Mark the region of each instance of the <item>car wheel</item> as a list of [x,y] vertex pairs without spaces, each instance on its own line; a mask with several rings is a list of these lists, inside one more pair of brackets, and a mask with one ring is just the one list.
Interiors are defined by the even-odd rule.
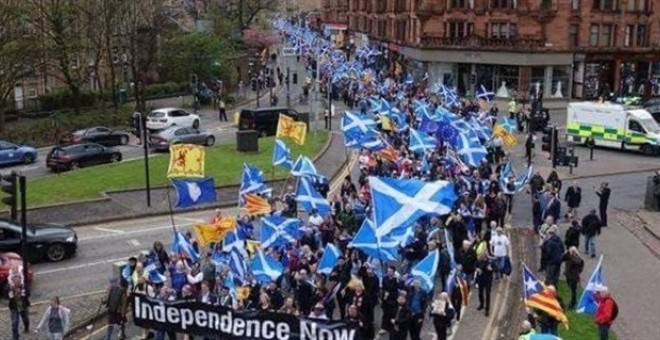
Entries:
[[22,160],[24,164],[30,164],[34,163],[35,160],[35,156],[32,154],[28,154],[24,154]]
[[640,151],[645,155],[649,156],[653,156],[657,153],[656,152],[653,146],[647,145],[643,145],[640,147]]
[[116,163],[121,161],[121,156],[117,154],[113,154],[112,156],[111,154],[110,160],[112,163]]
[[121,135],[119,144],[122,145],[127,145],[129,142],[129,137],[127,136],[122,136]]
[[205,142],[206,147],[207,146],[213,146],[215,142],[215,138],[212,136],[208,136]]
[[195,120],[193,123],[192,127],[196,129],[198,129],[200,124],[199,120]]
[[54,262],[56,262],[60,261],[64,259],[66,255],[66,251],[65,246],[59,243],[58,243],[50,245],[47,249],[46,253],[46,257],[49,261]]
[[74,170],[79,168],[80,166],[80,164],[78,162],[74,161],[69,164],[69,170]]

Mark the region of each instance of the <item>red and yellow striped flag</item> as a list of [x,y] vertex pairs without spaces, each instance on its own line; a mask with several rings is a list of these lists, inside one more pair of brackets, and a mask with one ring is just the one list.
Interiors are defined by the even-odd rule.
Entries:
[[390,145],[389,144],[386,148],[378,152],[378,156],[379,154],[383,159],[393,163],[396,163],[398,159],[398,152]]
[[256,215],[269,214],[272,210],[268,200],[260,196],[253,194],[248,194],[243,196],[245,203],[243,208],[247,210],[248,214],[252,215]]

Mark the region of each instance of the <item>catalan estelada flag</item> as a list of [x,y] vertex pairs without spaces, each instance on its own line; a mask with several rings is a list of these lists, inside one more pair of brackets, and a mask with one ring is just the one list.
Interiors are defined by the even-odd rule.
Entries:
[[270,213],[272,209],[269,203],[266,198],[260,196],[255,194],[247,194],[243,196],[244,200],[244,204],[243,208],[247,210],[248,214],[253,215],[265,215]]
[[284,115],[280,114],[279,117],[277,130],[276,137],[285,137],[289,138],[299,145],[304,145],[306,137],[307,129],[307,124],[303,122],[297,122],[291,117]]
[[383,159],[388,161],[392,163],[396,163],[398,159],[398,152],[390,145],[389,144],[386,148],[378,152],[378,156],[379,154]]
[[170,146],[170,161],[168,171],[168,178],[187,177],[203,178],[205,173],[205,151],[204,146],[188,144],[175,144]]
[[556,293],[548,289],[534,276],[525,264],[523,267],[523,288],[525,305],[531,308],[541,310],[565,325],[568,329],[568,320],[556,296]]
[[221,241],[227,234],[236,228],[237,222],[236,218],[227,216],[228,217],[224,217],[215,223],[206,225],[197,225],[192,228],[197,236],[198,241],[202,246],[206,246],[214,242],[216,243]]

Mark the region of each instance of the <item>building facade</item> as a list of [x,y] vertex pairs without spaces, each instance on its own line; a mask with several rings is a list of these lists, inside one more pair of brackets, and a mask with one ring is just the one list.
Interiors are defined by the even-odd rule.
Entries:
[[[432,83],[442,83],[456,87],[462,93],[473,92],[478,85],[483,85],[501,97],[513,95],[525,96],[535,91],[542,91],[546,97],[593,99],[604,93],[619,92],[625,95],[634,94],[659,95],[657,85],[660,80],[660,0],[347,0],[347,21],[349,33],[356,45],[370,44],[380,46],[389,61],[419,79],[428,72]],[[343,15],[337,8],[342,1],[325,0],[324,5],[324,22],[341,22]]]

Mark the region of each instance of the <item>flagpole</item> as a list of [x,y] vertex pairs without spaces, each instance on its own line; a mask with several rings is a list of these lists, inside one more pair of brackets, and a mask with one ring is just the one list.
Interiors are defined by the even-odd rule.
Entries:
[[[172,205],[171,194],[171,185],[167,187],[167,195],[168,207],[170,219],[174,233],[176,233],[177,232],[174,218],[174,213]],[[172,184],[171,182],[169,183]]]

